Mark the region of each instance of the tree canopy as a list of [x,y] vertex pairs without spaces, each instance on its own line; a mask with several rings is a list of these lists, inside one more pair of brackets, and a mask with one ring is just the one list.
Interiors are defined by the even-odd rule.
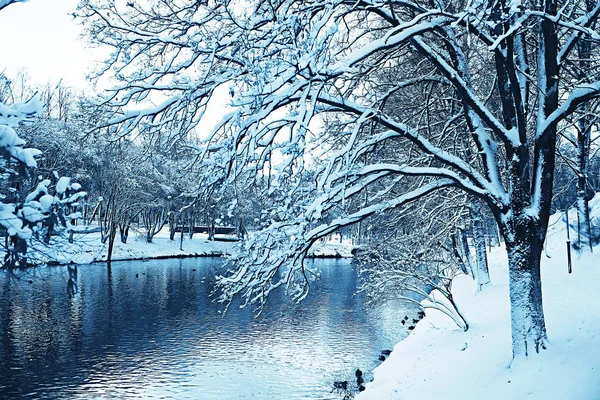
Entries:
[[[513,350],[515,356],[539,351],[546,343],[539,265],[551,207],[557,137],[580,119],[580,109],[598,97],[600,86],[595,51],[585,52],[589,60],[585,74],[578,73],[581,41],[599,39],[596,22],[600,11],[600,3],[589,1],[411,1],[341,0],[219,1],[163,0],[120,3],[104,0],[83,0],[79,10],[92,42],[112,47],[112,53],[101,72],[112,75],[118,83],[101,100],[113,110],[99,126],[117,126],[120,135],[169,135],[173,141],[184,140],[209,118],[210,104],[228,104],[220,110],[220,119],[196,148],[200,184],[228,186],[249,170],[269,179],[267,192],[279,199],[268,211],[268,226],[247,242],[247,249],[236,258],[237,268],[221,279],[224,301],[241,294],[248,303],[263,303],[270,290],[286,284],[297,300],[306,296],[309,280],[303,257],[315,242],[338,229],[403,206],[435,192],[451,193],[457,189],[489,206],[507,244],[511,286]],[[370,188],[370,196],[360,206],[346,207],[348,200]]]

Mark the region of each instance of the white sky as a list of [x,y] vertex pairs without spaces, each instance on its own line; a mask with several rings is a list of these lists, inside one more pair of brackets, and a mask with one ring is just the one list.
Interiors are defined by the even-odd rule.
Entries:
[[74,19],[71,14],[76,8],[79,0],[30,0],[25,3],[18,3],[11,5],[0,11],[0,72],[4,71],[9,77],[14,75],[20,68],[26,68],[31,79],[34,84],[56,83],[62,78],[65,85],[83,89],[88,86],[85,77],[93,65],[93,49],[88,49],[85,40],[79,38],[81,31],[78,20]]
[[[26,69],[32,84],[41,85],[48,83],[56,84],[61,79],[66,86],[84,90],[89,94],[92,90],[91,84],[86,80],[86,74],[91,72],[96,62],[100,62],[106,58],[108,52],[88,47],[85,39],[80,37],[82,30],[79,19],[75,19],[71,16],[80,0],[30,0],[24,3],[13,4],[0,11],[0,72],[4,72],[10,77],[14,77],[20,69]],[[220,119],[226,108],[227,94],[218,94],[206,114],[200,128],[200,132],[215,125]]]

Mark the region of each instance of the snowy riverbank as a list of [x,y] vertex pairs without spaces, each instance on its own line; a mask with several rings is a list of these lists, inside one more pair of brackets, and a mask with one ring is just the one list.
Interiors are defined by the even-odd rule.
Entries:
[[[131,234],[126,244],[122,243],[117,239],[114,246],[112,260],[116,261],[169,258],[194,257],[218,257],[230,254],[238,243],[233,241],[209,241],[207,234],[195,234],[191,240],[186,235],[181,250],[179,236],[171,242],[168,232],[164,231],[155,236],[152,243],[147,243],[144,234]],[[30,250],[33,254],[34,259],[44,262],[49,261],[60,264],[86,264],[106,261],[108,246],[100,242],[100,233],[89,233],[84,235],[77,235],[73,244],[70,244],[64,240],[50,248],[44,247],[39,244],[33,246]],[[352,257],[352,246],[348,243],[324,243],[312,249],[310,255],[316,258],[347,258]]]
[[[546,254],[550,257],[543,256],[542,273],[544,304],[549,341],[549,348],[524,360],[515,360],[511,365],[511,347],[507,266],[507,261],[504,249],[495,247],[489,255],[490,269],[493,285],[476,295],[474,282],[464,275],[454,280],[453,291],[456,300],[471,324],[468,332],[459,331],[449,318],[428,308],[426,318],[419,322],[409,337],[397,344],[389,359],[374,371],[374,380],[357,399],[459,399],[463,400],[480,399],[557,399],[600,400],[600,296],[597,291],[600,280],[600,248],[596,247],[593,253],[573,254],[573,274],[567,274],[567,267],[564,223],[562,214],[552,216],[547,242]],[[571,221],[577,221],[573,210],[570,214]]]

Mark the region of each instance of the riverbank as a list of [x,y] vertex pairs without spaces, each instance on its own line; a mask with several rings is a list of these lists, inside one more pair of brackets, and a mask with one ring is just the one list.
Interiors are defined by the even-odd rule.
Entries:
[[[552,216],[547,240],[546,253],[542,262],[542,280],[546,321],[549,340],[549,348],[527,358],[511,362],[510,310],[508,292],[507,261],[504,248],[494,248],[488,256],[493,285],[476,294],[474,281],[464,275],[455,279],[452,290],[456,301],[470,323],[469,332],[462,332],[448,318],[433,310],[426,310],[426,316],[406,339],[396,345],[390,357],[374,371],[374,381],[367,385],[367,390],[358,396],[356,400],[415,399],[526,399],[561,400],[565,399],[600,400],[600,299],[597,286],[600,281],[600,248],[596,247],[593,253],[573,254],[573,274],[567,274],[564,214]],[[569,215],[572,222],[577,220],[573,210]]]
[[[178,235],[174,240],[170,240],[168,230],[163,232],[159,232],[153,239],[153,243],[147,243],[145,233],[132,233],[128,239],[128,243],[123,243],[117,238],[113,251],[112,260],[117,261],[196,257],[220,257],[229,255],[240,242],[229,240],[222,240],[210,241],[207,234],[195,234],[191,240],[186,235],[180,250],[180,241]],[[29,250],[32,259],[37,263],[70,264],[87,264],[106,261],[108,250],[107,244],[102,244],[98,232],[76,235],[73,245],[61,238],[53,238],[55,242],[52,247],[47,247],[40,243],[33,244]],[[352,258],[352,246],[349,242],[340,243],[334,242],[320,244],[311,250],[309,257],[320,258]],[[221,239],[233,239],[224,237]]]

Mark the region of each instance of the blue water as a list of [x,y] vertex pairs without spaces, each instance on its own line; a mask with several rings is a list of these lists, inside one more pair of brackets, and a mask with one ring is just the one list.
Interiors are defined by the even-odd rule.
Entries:
[[313,283],[310,295],[301,304],[291,304],[283,293],[275,293],[263,313],[256,319],[252,310],[233,307],[223,316],[222,307],[211,298],[215,275],[222,263],[218,258],[115,262],[109,274],[104,264],[79,266],[76,274],[71,281],[66,267],[47,267],[12,273],[0,272],[0,398],[89,399],[317,399],[340,398],[332,388],[333,380],[352,380],[356,367],[368,372],[379,363],[377,359],[382,349],[389,349],[408,333],[399,320],[416,312],[398,304],[367,308],[363,295],[355,295],[358,283],[355,268],[346,260],[317,260],[315,265],[321,272],[321,279]]

